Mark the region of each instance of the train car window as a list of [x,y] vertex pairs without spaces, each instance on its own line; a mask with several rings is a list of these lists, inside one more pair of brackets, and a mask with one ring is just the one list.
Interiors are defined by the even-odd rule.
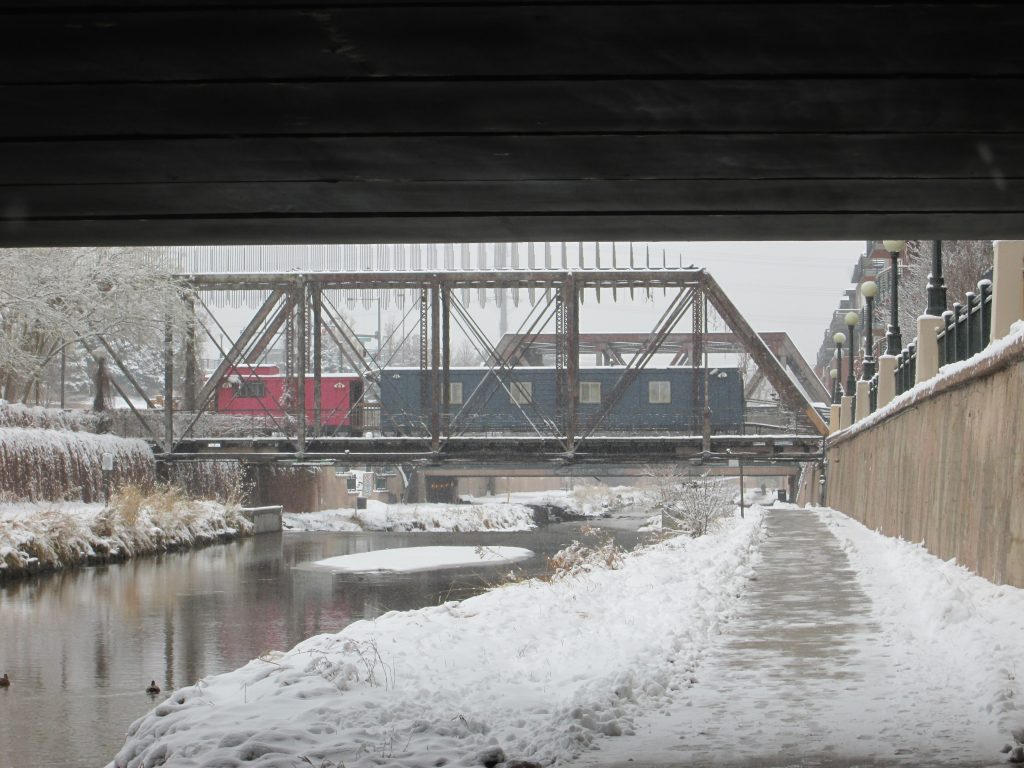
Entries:
[[579,402],[586,404],[595,404],[601,402],[601,382],[580,382],[579,389]]
[[449,382],[449,404],[455,405],[459,405],[463,403],[463,382]]
[[511,402],[517,404],[526,404],[532,402],[532,382],[512,382],[510,387],[511,397]]
[[666,404],[671,403],[671,381],[650,381],[649,386],[648,401],[652,404]]
[[243,398],[261,398],[265,396],[265,386],[263,381],[243,381],[238,386],[236,397]]

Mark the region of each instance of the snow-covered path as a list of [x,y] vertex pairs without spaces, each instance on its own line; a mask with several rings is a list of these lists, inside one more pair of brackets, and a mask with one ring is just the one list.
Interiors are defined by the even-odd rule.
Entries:
[[349,768],[471,766],[525,759],[543,766],[696,766],[1001,765],[1000,747],[1023,741],[1024,590],[991,584],[950,562],[939,561],[918,545],[884,537],[835,511],[777,505],[728,522],[719,532],[697,539],[675,538],[623,557],[615,564],[550,579],[511,583],[464,601],[354,623],[335,635],[314,636],[289,651],[272,651],[242,668],[179,690],[133,725],[114,766],[291,766],[307,764]]
[[961,765],[967,762],[998,764],[992,747],[1007,735],[999,732],[979,704],[979,681],[951,654],[943,660],[941,643],[918,648],[915,636],[898,622],[885,619],[862,585],[869,577],[854,570],[843,546],[827,525],[829,513],[778,506],[766,513],[761,556],[737,613],[707,651],[689,689],[670,704],[635,722],[636,735],[601,742],[600,749],[578,760],[579,765],[652,764],[680,765],[731,764],[841,764],[864,758],[896,763]]

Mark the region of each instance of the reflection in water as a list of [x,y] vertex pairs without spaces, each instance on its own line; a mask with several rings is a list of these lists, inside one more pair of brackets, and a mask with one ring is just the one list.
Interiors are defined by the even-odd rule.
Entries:
[[[151,678],[167,693],[206,676],[231,670],[270,650],[285,650],[314,634],[334,632],[356,620],[466,597],[502,580],[508,566],[395,574],[336,574],[293,568],[300,563],[383,548],[432,545],[505,545],[532,548],[539,556],[515,566],[527,575],[542,571],[548,556],[578,536],[577,525],[565,524],[530,533],[496,534],[291,533],[266,535],[191,552],[173,553],[115,565],[46,575],[0,587],[0,673],[10,672],[13,687],[0,690],[0,762],[4,765],[84,766],[106,764],[121,746],[130,723],[155,705],[144,691]],[[614,535],[625,547],[635,544],[636,533],[622,530]]]

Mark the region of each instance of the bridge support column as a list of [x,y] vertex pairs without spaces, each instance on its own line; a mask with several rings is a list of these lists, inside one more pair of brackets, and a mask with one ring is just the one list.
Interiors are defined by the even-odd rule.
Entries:
[[319,284],[313,284],[310,288],[310,297],[312,305],[313,361],[314,390],[313,388],[314,403],[313,407],[314,417],[313,434],[318,438],[322,433],[322,293]]
[[840,429],[845,429],[853,424],[853,395],[845,395],[841,398],[840,413]]
[[923,315],[918,318],[917,351],[916,371],[915,384],[931,378],[938,373],[939,365],[939,345],[936,334],[944,327],[943,319],[939,316]]
[[295,363],[296,391],[296,404],[297,442],[298,448],[297,455],[300,460],[304,457],[306,446],[306,382],[307,360],[307,286],[304,280],[300,280],[295,290],[296,302],[296,324],[294,357]]
[[870,406],[870,382],[861,378],[856,384],[856,399],[854,421],[860,421],[867,417],[871,413]]
[[892,355],[882,355],[879,359],[879,379],[877,393],[877,408],[882,408],[895,398],[895,373],[897,361],[896,357]]
[[440,364],[441,315],[440,308],[440,284],[435,284],[431,287],[430,294],[431,337],[430,344],[430,380],[431,384],[430,417],[431,449],[434,453],[438,452],[440,447],[441,415],[440,405],[442,401]]
[[1013,323],[1024,318],[1024,240],[1001,240],[994,243],[993,282],[991,339],[993,341],[1008,334]]

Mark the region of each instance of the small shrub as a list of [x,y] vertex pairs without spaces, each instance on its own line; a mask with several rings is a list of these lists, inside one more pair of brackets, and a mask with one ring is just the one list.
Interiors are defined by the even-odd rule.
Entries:
[[550,579],[555,580],[584,574],[596,570],[614,570],[620,568],[624,561],[624,551],[607,535],[593,547],[584,545],[579,541],[575,541],[549,558]]

